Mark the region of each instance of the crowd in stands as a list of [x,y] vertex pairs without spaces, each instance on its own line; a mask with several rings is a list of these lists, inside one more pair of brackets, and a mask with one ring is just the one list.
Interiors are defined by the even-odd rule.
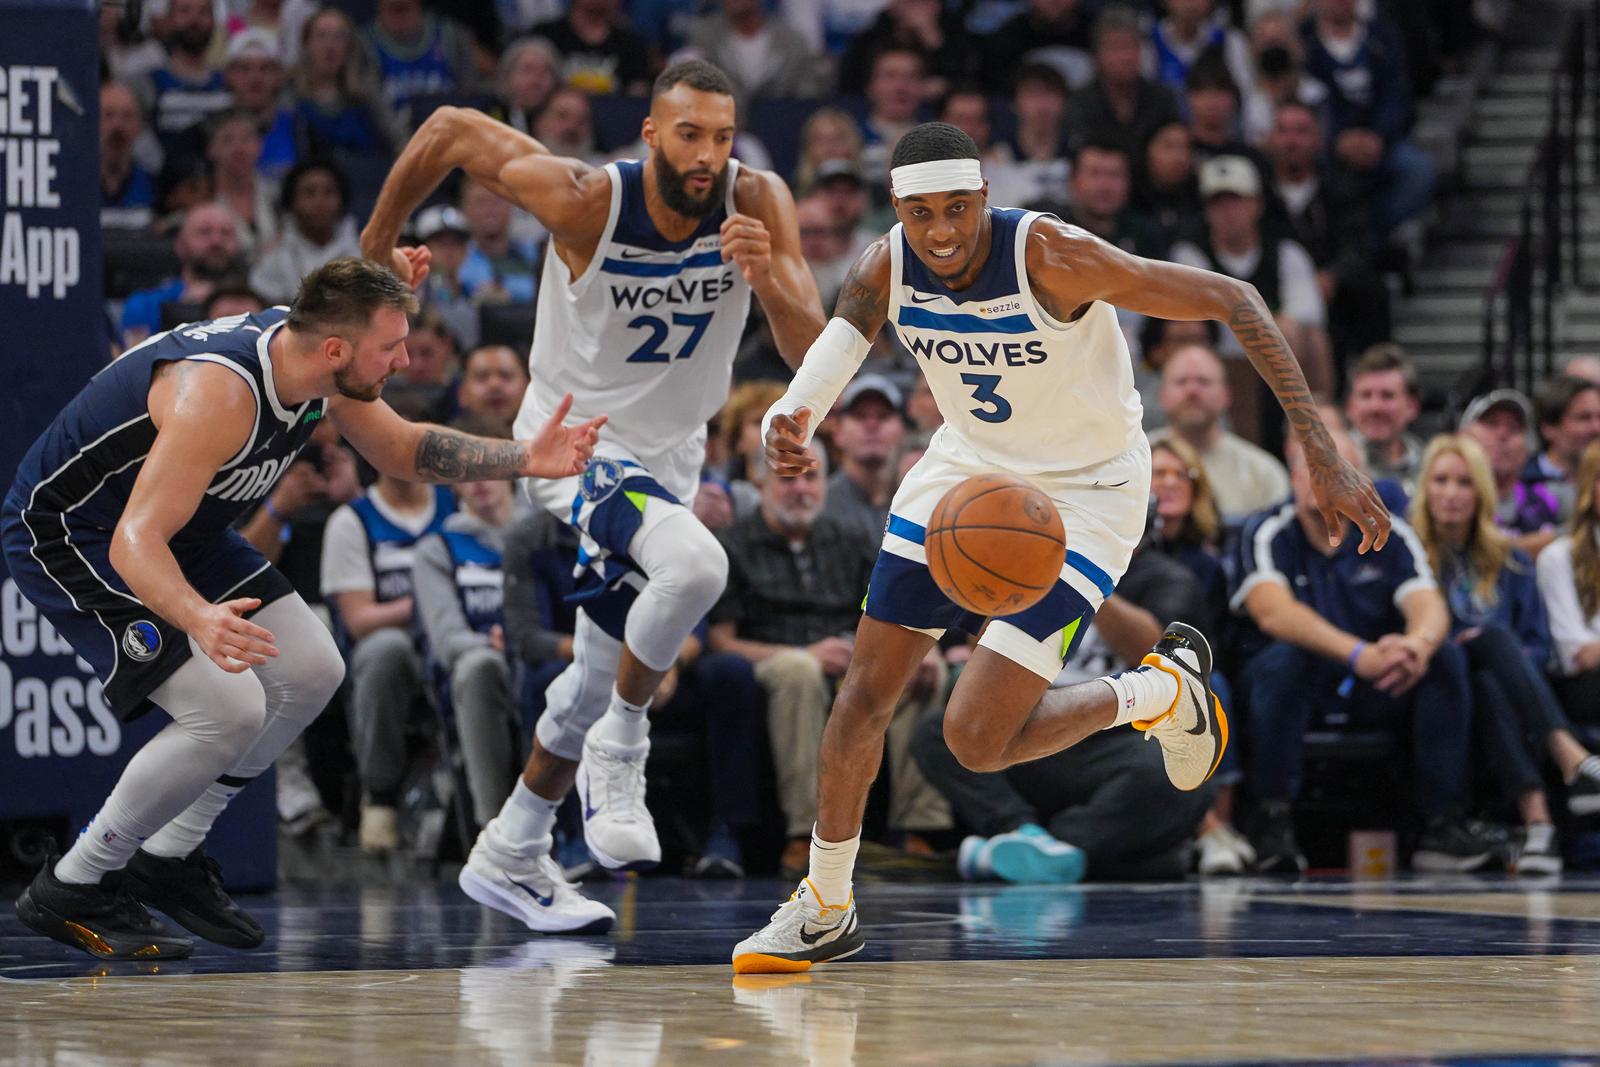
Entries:
[[[1155,749],[1133,731],[1106,732],[1052,758],[996,774],[967,770],[942,742],[942,703],[974,645],[954,633],[916,671],[888,734],[883,787],[869,810],[869,837],[925,855],[971,835],[959,858],[963,877],[1047,881],[1303,870],[1295,811],[1339,736],[1378,736],[1398,786],[1387,808],[1420,869],[1554,871],[1600,812],[1600,360],[1577,360],[1529,396],[1498,388],[1456,413],[1426,412],[1412,363],[1391,340],[1391,298],[1408,284],[1439,175],[1409,135],[1416,99],[1484,33],[1461,4],[1367,0],[489,0],[426,6],[419,0],[155,0],[136,7],[102,4],[101,181],[114,350],[184,321],[250,312],[291,298],[303,273],[359,249],[356,234],[399,150],[433,108],[466,104],[591,164],[635,155],[651,77],[669,60],[702,56],[725,69],[741,94],[736,157],[783,174],[795,192],[801,244],[829,308],[855,256],[891,226],[886,164],[897,137],[930,117],[956,124],[980,146],[992,203],[1044,209],[1125,249],[1250,280],[1270,305],[1319,396],[1341,451],[1372,474],[1396,521],[1386,549],[1359,556],[1354,536],[1331,548],[1306,465],[1276,406],[1226,328],[1121,315],[1154,449],[1148,538],[1060,677],[1063,686],[1135,664],[1172,617],[1199,623],[1219,651],[1216,687],[1235,724],[1229,756],[1215,781],[1196,794],[1172,795]],[[279,815],[294,834],[332,822],[371,852],[423,847],[440,755],[459,754],[458,804],[481,824],[509,792],[547,686],[573,656],[575,535],[498,482],[437,490],[363,472],[330,430],[322,430],[243,530],[325,614],[347,653],[350,681],[318,726],[279,763]],[[757,311],[735,362],[735,390],[711,429],[696,512],[729,551],[729,586],[656,693],[650,802],[688,872],[723,877],[751,868],[803,869],[816,801],[816,755],[894,489],[942,421],[913,358],[886,331],[818,434],[817,471],[788,481],[765,476],[758,425],[788,374]],[[434,256],[408,346],[411,364],[384,394],[402,414],[508,436],[523,390],[548,237],[536,219],[471,180],[452,179],[416,214],[407,236]],[[566,862],[583,863],[573,820]]]

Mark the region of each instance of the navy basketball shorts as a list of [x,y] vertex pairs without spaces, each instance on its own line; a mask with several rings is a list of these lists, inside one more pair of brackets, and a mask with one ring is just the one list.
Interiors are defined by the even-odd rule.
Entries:
[[[20,591],[33,603],[101,679],[107,701],[122,719],[131,719],[151,709],[150,694],[192,656],[188,637],[139,601],[110,564],[110,532],[69,523],[58,513],[6,509],[0,527],[7,566]],[[194,543],[171,544],[184,576],[203,598],[215,602],[243,597],[260,598],[263,606],[293,591],[287,579],[237,532],[232,530]]]

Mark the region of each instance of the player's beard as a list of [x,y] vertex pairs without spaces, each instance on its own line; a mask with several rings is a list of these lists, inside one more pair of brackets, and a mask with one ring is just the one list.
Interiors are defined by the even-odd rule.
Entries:
[[[655,157],[658,191],[668,208],[685,217],[698,219],[708,217],[724,199],[728,172],[726,164],[718,173],[703,169],[686,172],[677,171],[666,158],[664,153],[656,152]],[[712,177],[711,187],[703,199],[693,197],[689,192],[686,183],[688,178],[707,175]]]
[[335,387],[340,395],[349,399],[364,402],[376,401],[380,396],[387,377],[378,380],[363,387],[356,377],[354,371],[354,362],[334,371]]

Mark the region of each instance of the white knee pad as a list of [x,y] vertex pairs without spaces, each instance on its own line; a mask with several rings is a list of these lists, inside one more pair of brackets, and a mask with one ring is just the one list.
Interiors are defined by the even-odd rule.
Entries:
[[721,595],[728,579],[728,556],[713,534],[690,512],[680,507],[667,511],[659,521],[646,523],[635,536],[628,552],[647,577],[646,587],[628,613],[625,628],[626,645],[642,663],[655,670],[666,670],[676,660],[684,641]]
[[535,729],[535,735],[543,749],[560,758],[577,762],[581,757],[584,739],[589,729],[607,709],[620,663],[622,643],[607,635],[580,609],[574,636],[574,660],[546,689],[547,706]]

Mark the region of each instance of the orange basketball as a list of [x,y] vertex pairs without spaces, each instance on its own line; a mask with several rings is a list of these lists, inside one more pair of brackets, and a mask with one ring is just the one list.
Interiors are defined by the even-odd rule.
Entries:
[[947,492],[932,512],[924,543],[930,572],[943,594],[965,609],[987,617],[1015,614],[1034,605],[1055,585],[1064,564],[1066,547],[1063,525],[1057,508],[1041,490],[1022,478],[994,472],[969,478]]

